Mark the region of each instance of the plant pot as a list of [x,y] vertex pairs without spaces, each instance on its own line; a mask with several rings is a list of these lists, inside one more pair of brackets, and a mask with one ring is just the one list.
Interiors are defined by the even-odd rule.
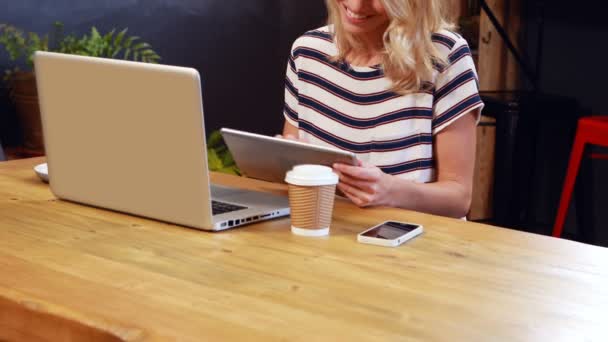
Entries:
[[10,76],[9,83],[9,87],[12,93],[17,95],[26,96],[37,96],[37,88],[35,76],[34,72],[26,72],[18,71],[20,72],[15,72]]
[[0,142],[5,149],[8,146],[14,146],[20,142],[21,136],[20,131],[17,131],[15,128],[19,127],[15,113],[15,109],[12,101],[9,96],[9,92],[8,88],[4,83],[0,83]]
[[44,144],[43,139],[39,105],[35,77],[33,73],[18,72],[11,76],[9,81],[11,98],[15,105],[16,112],[22,134],[22,143],[24,148],[31,152],[32,155],[44,155]]

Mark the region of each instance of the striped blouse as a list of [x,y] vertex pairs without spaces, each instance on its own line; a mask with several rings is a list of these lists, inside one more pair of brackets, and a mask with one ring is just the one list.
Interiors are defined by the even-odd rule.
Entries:
[[359,159],[377,166],[386,173],[422,183],[436,181],[433,153],[433,136],[466,113],[484,107],[478,92],[477,75],[468,45],[460,35],[449,31],[437,32],[432,38],[440,53],[445,54],[450,64],[440,70],[438,66],[433,74],[433,84],[425,90],[403,96],[390,91],[391,81],[385,76],[380,66],[362,67],[331,61],[331,57],[337,55],[337,48],[327,26],[306,33],[297,39],[293,45],[286,72],[284,116],[287,122],[299,128],[299,137],[314,144],[335,147],[356,153]]

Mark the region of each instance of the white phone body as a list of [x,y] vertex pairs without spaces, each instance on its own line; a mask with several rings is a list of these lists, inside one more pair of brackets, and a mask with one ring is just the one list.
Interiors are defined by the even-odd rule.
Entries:
[[[363,232],[359,233],[357,238],[358,242],[388,247],[395,247],[419,235],[423,232],[423,226],[418,224],[388,220],[368,229]],[[378,237],[381,234],[387,235]]]

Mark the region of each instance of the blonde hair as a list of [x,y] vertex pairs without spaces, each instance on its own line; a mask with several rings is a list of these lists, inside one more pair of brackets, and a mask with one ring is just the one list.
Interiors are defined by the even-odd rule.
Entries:
[[[447,65],[446,58],[441,56],[432,41],[432,34],[444,29],[454,29],[453,25],[446,15],[445,0],[381,0],[389,18],[389,24],[383,36],[383,47],[382,66],[385,74],[393,83],[393,90],[401,95],[416,92],[426,88],[427,82],[432,80],[433,68],[436,63],[442,66]],[[350,53],[361,49],[361,45],[357,38],[345,31],[341,22],[339,5],[336,0],[326,0],[329,16],[328,21],[333,30],[334,39],[338,48],[338,55],[334,57],[335,61],[345,61],[345,57]]]

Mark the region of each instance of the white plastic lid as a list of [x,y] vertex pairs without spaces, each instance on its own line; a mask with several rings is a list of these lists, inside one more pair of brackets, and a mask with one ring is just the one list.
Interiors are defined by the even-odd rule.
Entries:
[[320,165],[303,164],[295,166],[292,170],[287,172],[285,179],[286,182],[293,185],[306,186],[312,186],[333,185],[338,183],[339,179],[338,175],[329,167]]

